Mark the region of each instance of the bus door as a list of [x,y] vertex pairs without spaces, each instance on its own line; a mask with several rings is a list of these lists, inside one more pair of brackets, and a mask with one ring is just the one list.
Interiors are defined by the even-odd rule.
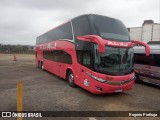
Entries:
[[91,72],[94,65],[93,64],[93,43],[89,42],[81,41],[77,41],[76,46],[77,60],[79,64],[77,66],[78,75],[77,76],[79,80],[78,79],[77,84],[79,84],[83,87],[85,87],[89,86],[89,77],[87,73],[88,72],[92,73]]
[[91,69],[93,68],[93,60],[92,55],[93,57],[91,50],[80,50],[78,51],[77,52],[77,56],[79,64],[77,66],[77,70],[79,74],[77,74],[78,79],[77,84],[79,84],[84,87],[88,87],[89,86],[91,81],[90,80],[88,75],[87,72],[91,73]]

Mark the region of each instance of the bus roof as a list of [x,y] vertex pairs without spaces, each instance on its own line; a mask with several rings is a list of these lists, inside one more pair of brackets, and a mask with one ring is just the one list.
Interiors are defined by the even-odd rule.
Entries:
[[[65,23],[62,24],[56,27],[41,35],[37,37],[36,42],[36,44],[42,44],[48,42],[59,40],[67,40],[74,43],[76,39],[74,39],[75,37],[85,35],[97,35],[103,38],[104,39],[111,39],[125,41],[130,41],[130,39],[128,31],[125,26],[120,20],[113,18],[101,15],[93,14],[86,14],[74,18]],[[122,37],[120,37],[115,36],[114,38],[112,34],[118,34]]]
[[94,14],[82,14],[84,15],[80,15],[71,19],[71,21],[77,18],[88,16],[100,16],[109,18],[113,19],[118,20],[118,19],[110,17],[104,15]]
[[66,23],[78,18],[82,17],[86,17],[91,15],[96,16],[101,16],[106,17],[112,19],[119,20],[111,17],[95,14],[82,14],[84,15],[80,15],[71,19],[64,22],[58,25],[53,28],[38,36],[37,37],[37,38],[42,36],[48,32],[55,29],[56,28],[57,28],[65,24]]
[[[160,54],[160,45],[149,45],[150,47],[151,52],[149,53],[154,54]],[[145,54],[145,47],[141,46],[135,46],[134,48],[133,46],[134,52],[134,53],[138,53]]]

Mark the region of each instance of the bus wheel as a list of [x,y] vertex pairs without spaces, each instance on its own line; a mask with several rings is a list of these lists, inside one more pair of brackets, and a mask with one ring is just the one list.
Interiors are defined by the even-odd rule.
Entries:
[[44,66],[42,61],[41,64],[41,69],[44,70]]
[[71,87],[76,87],[76,84],[74,82],[74,75],[72,71],[70,70],[68,73],[67,78],[68,82]]
[[141,83],[140,79],[138,74],[136,74],[136,78],[135,83]]

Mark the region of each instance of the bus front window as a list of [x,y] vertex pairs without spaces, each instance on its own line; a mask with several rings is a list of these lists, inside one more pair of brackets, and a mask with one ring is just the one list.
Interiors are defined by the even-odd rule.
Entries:
[[89,17],[91,21],[91,25],[93,33],[94,34],[98,35],[99,36],[105,40],[105,39],[109,40],[118,41],[130,41],[130,39],[128,31],[123,23],[119,20],[107,17],[97,15],[93,15]]
[[133,72],[133,48],[119,48],[106,46],[105,51],[105,53],[101,54],[100,54],[96,52],[95,53],[95,69],[100,72],[106,74],[116,75],[127,74]]

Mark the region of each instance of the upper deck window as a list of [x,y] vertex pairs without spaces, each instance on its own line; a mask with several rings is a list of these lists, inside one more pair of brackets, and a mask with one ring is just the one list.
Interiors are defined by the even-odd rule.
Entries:
[[66,39],[67,40],[71,40],[72,42],[73,38],[71,24],[69,21],[68,23],[66,23],[58,27],[53,29],[46,33],[38,37],[37,40],[36,44],[44,44],[42,43],[50,42],[58,40],[62,40]]
[[88,18],[86,17],[88,16],[83,16],[76,18],[72,20],[73,28],[74,32],[74,36],[81,36],[86,35],[90,35],[91,33],[89,22]]
[[89,18],[91,22],[92,26],[92,31],[96,34],[100,36],[104,39],[112,40],[125,41],[130,41],[130,39],[128,31],[124,25],[120,20],[115,19],[103,16],[95,15],[90,15]]

